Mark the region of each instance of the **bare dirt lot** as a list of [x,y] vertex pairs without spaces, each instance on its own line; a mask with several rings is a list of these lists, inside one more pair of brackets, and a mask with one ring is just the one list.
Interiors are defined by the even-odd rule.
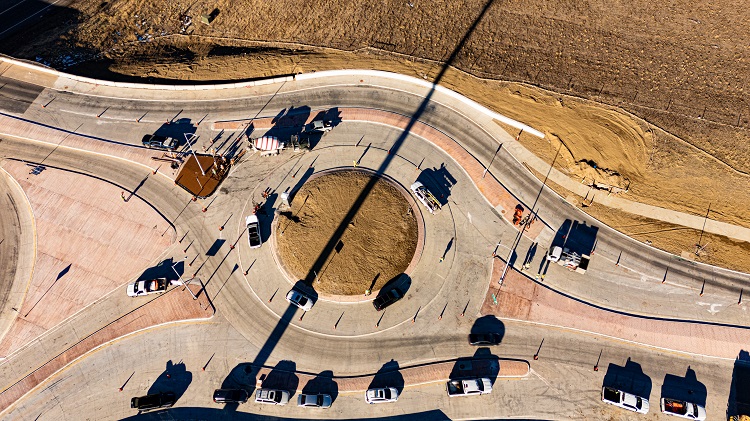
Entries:
[[[4,42],[1,51],[90,76],[124,80],[234,80],[337,68],[369,68],[394,71],[432,80],[453,51],[459,47],[441,83],[497,111],[544,131],[547,141],[523,135],[520,142],[550,162],[558,149],[562,152],[555,164],[570,176],[628,189],[629,199],[703,216],[710,203],[712,219],[750,227],[750,97],[746,91],[750,77],[750,10],[738,0],[719,0],[712,3],[632,1],[549,2],[538,0],[519,2],[388,0],[381,2],[330,0],[306,4],[282,0],[272,2],[219,0],[187,2],[128,0],[101,1],[83,0]],[[750,268],[744,249],[720,239],[734,251],[732,260]],[[601,218],[610,225],[628,227],[606,211]],[[215,17],[209,25],[201,23],[201,14]],[[191,16],[192,25],[182,26],[181,15]],[[684,236],[682,249],[696,240]],[[716,263],[708,254],[704,261]],[[681,253],[674,246],[667,251]]]
[[276,231],[277,253],[288,271],[298,279],[304,279],[320,293],[339,295],[363,295],[366,289],[377,291],[387,282],[405,271],[414,256],[418,239],[417,220],[404,196],[395,186],[381,179],[377,181],[344,231],[338,244],[322,264],[322,269],[315,275],[311,270],[335,232],[341,225],[372,176],[358,171],[345,171],[322,175],[305,183],[294,196],[291,210],[280,214]]

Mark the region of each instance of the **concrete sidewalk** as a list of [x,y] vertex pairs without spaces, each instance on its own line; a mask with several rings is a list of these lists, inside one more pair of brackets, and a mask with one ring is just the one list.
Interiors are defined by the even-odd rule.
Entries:
[[[750,328],[741,326],[687,320],[682,321],[643,316],[605,309],[588,303],[582,300],[575,300],[541,284],[535,282],[513,269],[508,272],[502,287],[492,280],[480,313],[494,315],[500,318],[569,329],[620,339],[627,342],[665,350],[670,350],[695,355],[722,358],[732,360],[750,343]],[[494,259],[493,279],[498,279],[505,263],[499,259]]]
[[[143,304],[134,310],[121,315],[99,329],[84,336],[74,343],[42,364],[37,363],[40,355],[36,347],[30,347],[15,355],[5,363],[0,371],[3,381],[10,382],[5,384],[0,392],[0,413],[5,411],[25,395],[40,385],[47,379],[88,353],[115,340],[142,330],[169,323],[184,321],[209,319],[214,313],[206,294],[201,294],[197,300],[193,300],[187,293],[182,291],[183,287],[177,287]],[[29,366],[34,368],[19,377],[15,377],[7,369],[7,364],[17,367]],[[72,330],[76,338],[78,336],[73,323],[69,322],[62,326],[62,330]],[[190,287],[196,294],[201,290],[197,284]]]

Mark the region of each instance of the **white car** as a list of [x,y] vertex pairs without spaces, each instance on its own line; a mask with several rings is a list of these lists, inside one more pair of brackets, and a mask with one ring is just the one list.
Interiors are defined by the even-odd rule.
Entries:
[[332,399],[330,395],[324,394],[298,394],[298,407],[305,407],[328,408],[332,405]]
[[288,391],[271,389],[264,389],[260,388],[262,389],[257,389],[256,393],[255,402],[257,403],[279,405],[284,405],[288,403],[290,398],[290,394]]
[[312,308],[314,303],[310,298],[303,294],[293,289],[288,292],[286,296],[286,300],[291,304],[298,307],[304,311],[308,311]]
[[392,402],[396,402],[399,396],[396,388],[390,387],[383,388],[375,388],[367,390],[365,394],[365,401],[369,404],[383,403]]
[[645,398],[628,393],[609,387],[603,387],[602,392],[602,401],[606,403],[614,405],[627,410],[643,414],[647,414],[649,410],[649,401]]

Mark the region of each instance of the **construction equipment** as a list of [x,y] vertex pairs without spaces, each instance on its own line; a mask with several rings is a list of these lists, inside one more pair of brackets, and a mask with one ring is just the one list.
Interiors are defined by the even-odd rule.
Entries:
[[413,183],[410,188],[417,198],[428,210],[432,214],[440,210],[441,206],[437,199],[435,197],[421,182],[417,181],[418,182]]
[[262,136],[262,137],[250,140],[250,145],[248,148],[255,152],[260,152],[260,156],[278,155],[280,151],[285,148],[285,142],[280,142],[278,138],[273,136]]

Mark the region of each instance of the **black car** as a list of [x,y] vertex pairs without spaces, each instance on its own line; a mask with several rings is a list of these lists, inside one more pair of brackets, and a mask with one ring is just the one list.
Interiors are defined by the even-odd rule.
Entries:
[[245,403],[249,399],[249,395],[247,391],[243,389],[218,389],[214,391],[213,400],[216,403]]
[[402,292],[397,288],[393,288],[386,292],[381,294],[373,300],[373,304],[376,310],[380,311],[394,303],[402,298],[403,296]]
[[142,145],[149,148],[153,148],[167,150],[174,150],[178,147],[178,142],[176,139],[169,137],[157,135],[145,135],[142,139]]
[[470,345],[498,345],[501,340],[501,336],[496,333],[476,333],[468,335]]
[[155,409],[172,407],[176,401],[176,395],[172,392],[160,392],[162,393],[148,395],[140,397],[133,397],[131,400],[131,408],[137,409],[141,411],[146,411]]

